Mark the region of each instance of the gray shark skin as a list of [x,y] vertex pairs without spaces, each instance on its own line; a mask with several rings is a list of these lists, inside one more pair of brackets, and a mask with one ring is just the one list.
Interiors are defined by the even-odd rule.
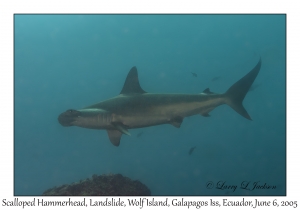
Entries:
[[242,116],[251,121],[251,118],[245,109],[242,104],[243,100],[259,72],[261,65],[261,58],[254,68],[247,74],[228,89],[225,93],[221,94],[213,93],[207,88],[202,93],[196,94],[162,94],[148,93],[142,89],[139,83],[137,70],[135,66],[129,71],[122,90],[118,96],[109,99],[93,105],[77,110],[70,109],[59,115],[58,120],[61,125],[66,126],[77,126],[92,129],[103,129],[107,130],[108,136],[113,145],[119,146],[122,134],[130,135],[127,129],[131,129],[166,124],[170,124],[179,128],[184,118],[194,115],[199,114],[205,117],[209,117],[209,112],[218,106],[225,104],[229,105],[233,109]]

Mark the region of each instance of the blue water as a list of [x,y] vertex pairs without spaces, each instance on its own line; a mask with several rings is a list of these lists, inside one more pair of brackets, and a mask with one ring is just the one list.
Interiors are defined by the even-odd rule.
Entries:
[[[14,22],[14,195],[40,195],[48,188],[78,181],[90,177],[94,174],[119,173],[134,180],[139,180],[149,187],[153,195],[286,195],[286,17],[282,15],[14,15]],[[254,83],[258,88],[248,93],[243,103],[253,121],[243,118],[227,105],[218,107],[210,113],[211,117],[194,116],[184,119],[180,130],[171,125],[164,125],[130,130],[131,136],[122,135],[120,147],[116,147],[111,144],[105,130],[93,130],[76,127],[64,127],[59,124],[57,118],[59,114],[71,108],[78,109],[118,95],[121,90],[128,72],[133,65],[137,67],[141,86],[145,91],[155,93],[199,93],[208,87],[214,92],[223,93],[235,82],[247,73],[256,65],[261,55],[262,62],[261,70]],[[249,189],[256,181],[260,185],[276,186],[276,189],[260,189],[248,190],[239,188],[243,181],[249,182]],[[189,156],[189,149],[196,145],[195,151]],[[209,189],[208,184],[213,182],[213,188]],[[194,78],[191,71],[199,75]],[[235,191],[231,186],[237,186]]]

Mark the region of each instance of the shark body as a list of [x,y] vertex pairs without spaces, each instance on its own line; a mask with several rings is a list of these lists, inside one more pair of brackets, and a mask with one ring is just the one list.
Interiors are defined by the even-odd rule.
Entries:
[[179,128],[185,117],[200,114],[205,117],[209,117],[209,112],[218,106],[225,104],[228,105],[245,118],[251,120],[251,118],[243,106],[242,102],[259,72],[261,65],[261,58],[254,68],[246,75],[230,87],[225,93],[221,94],[213,93],[207,88],[202,93],[196,94],[162,94],[148,93],[142,89],[139,83],[137,70],[135,66],[129,71],[122,90],[118,96],[109,99],[93,105],[78,110],[70,109],[59,115],[58,120],[61,125],[66,126],[76,126],[93,129],[103,129],[107,130],[108,136],[113,145],[119,146],[122,134],[130,135],[127,129],[131,129],[166,124],[170,124]]

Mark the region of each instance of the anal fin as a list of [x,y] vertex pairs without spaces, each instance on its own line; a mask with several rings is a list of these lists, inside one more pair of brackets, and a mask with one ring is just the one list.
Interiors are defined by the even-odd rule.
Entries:
[[202,113],[201,115],[204,117],[209,117],[211,116],[207,113]]
[[183,118],[179,116],[177,117],[176,117],[170,120],[170,124],[177,128],[181,128],[180,127],[183,121]]

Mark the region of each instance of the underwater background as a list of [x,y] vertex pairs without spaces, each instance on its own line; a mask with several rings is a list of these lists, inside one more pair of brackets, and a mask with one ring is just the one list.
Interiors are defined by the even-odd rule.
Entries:
[[[14,15],[14,195],[41,195],[46,189],[92,177],[93,174],[119,173],[132,179],[142,181],[151,191],[152,195],[286,195],[286,15],[21,15]],[[208,87],[212,92],[223,93],[234,83],[250,71],[258,61],[260,56],[262,60],[261,70],[243,103],[253,121],[247,120],[226,105],[218,107],[210,113],[211,117],[194,116],[185,118],[179,130],[170,124],[130,130],[131,136],[122,135],[120,147],[113,146],[109,140],[105,130],[94,130],[75,127],[64,127],[58,124],[57,116],[68,109],[79,109],[115,96],[120,93],[130,67],[137,66],[141,86],[145,91],[153,93],[179,93],[198,94]],[[271,186],[253,190],[240,188],[245,182],[252,186],[255,182],[262,186]],[[235,191],[229,186],[238,186]]]

